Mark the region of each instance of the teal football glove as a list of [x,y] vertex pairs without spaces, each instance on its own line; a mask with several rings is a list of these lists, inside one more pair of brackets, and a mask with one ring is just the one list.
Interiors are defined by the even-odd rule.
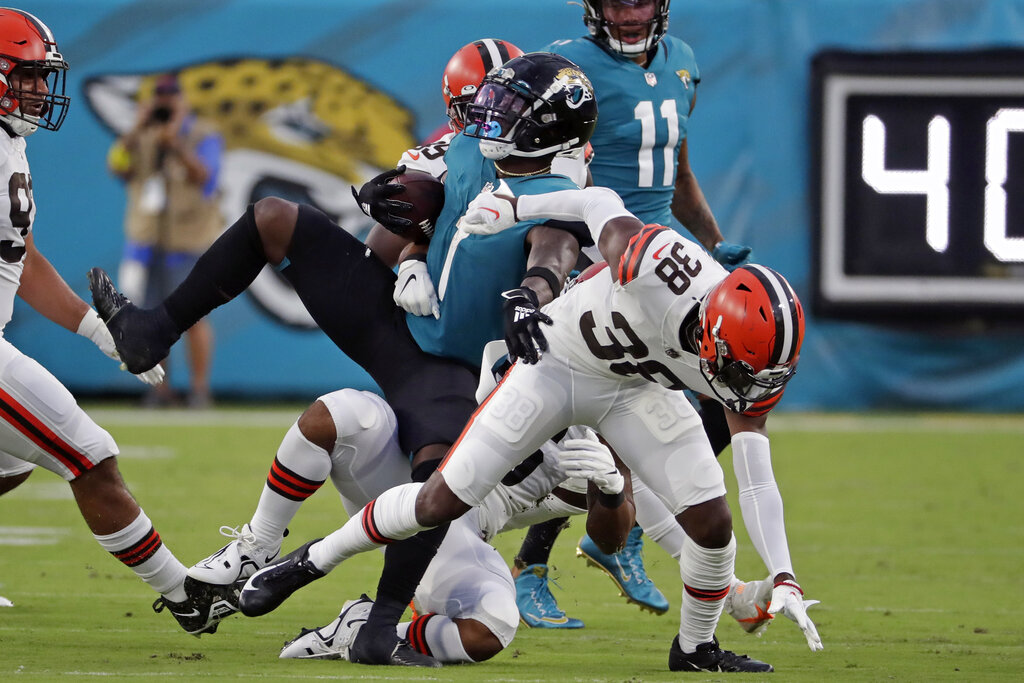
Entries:
[[712,253],[713,258],[730,272],[750,261],[752,254],[752,247],[735,244],[724,241],[722,241],[714,246]]

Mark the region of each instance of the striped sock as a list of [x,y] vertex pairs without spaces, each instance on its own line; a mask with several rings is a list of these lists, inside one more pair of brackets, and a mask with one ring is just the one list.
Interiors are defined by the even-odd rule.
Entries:
[[164,544],[146,514],[141,510],[135,520],[121,530],[108,535],[95,535],[97,542],[155,590],[175,602],[183,602],[187,597],[183,585],[187,570]]
[[279,547],[285,531],[304,501],[316,492],[329,476],[331,465],[330,455],[327,451],[313,444],[301,434],[295,422],[285,436],[270,470],[256,510],[249,524],[258,544],[266,548]]

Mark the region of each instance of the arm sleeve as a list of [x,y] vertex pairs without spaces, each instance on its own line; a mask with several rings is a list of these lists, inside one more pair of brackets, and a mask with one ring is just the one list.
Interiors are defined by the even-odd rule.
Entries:
[[585,221],[594,243],[598,245],[601,232],[608,221],[621,216],[633,216],[625,208],[621,199],[615,192],[607,188],[594,186],[579,190],[565,190],[543,194],[518,196],[516,214],[519,221],[552,219],[562,221]]
[[769,439],[765,436],[751,432],[740,432],[732,437],[733,459],[738,486],[738,495],[744,523],[753,544],[773,577],[782,572],[793,573],[784,520],[783,502],[772,470]]

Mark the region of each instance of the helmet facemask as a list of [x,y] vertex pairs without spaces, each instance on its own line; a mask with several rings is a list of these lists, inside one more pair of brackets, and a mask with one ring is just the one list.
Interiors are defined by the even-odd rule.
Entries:
[[19,136],[28,136],[40,128],[54,131],[60,128],[66,116],[70,98],[65,96],[67,63],[59,52],[51,31],[35,17],[28,13],[10,8],[0,8],[0,118],[13,133]]
[[[626,57],[635,57],[645,54],[657,45],[667,32],[670,0],[583,0],[584,13],[584,21],[591,35],[597,40],[606,44],[612,50]],[[652,13],[649,18],[638,20],[617,21],[609,17],[606,6],[614,3],[625,8],[634,8],[651,7]],[[646,36],[643,40],[632,42],[626,39],[631,33],[635,33],[641,27],[646,27]]]

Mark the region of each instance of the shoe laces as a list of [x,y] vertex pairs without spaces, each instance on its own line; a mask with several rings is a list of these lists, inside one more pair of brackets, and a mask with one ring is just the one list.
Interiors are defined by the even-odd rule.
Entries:
[[635,528],[628,534],[626,545],[624,549],[621,553],[625,558],[630,570],[633,580],[638,584],[653,584],[653,582],[647,575],[643,561],[643,548],[642,533],[639,528]]
[[[559,616],[564,616],[565,612],[557,608],[557,602],[550,590],[549,585],[553,585],[561,589],[561,587],[554,579],[549,577],[546,569],[543,575],[535,575],[537,580],[536,585],[531,588],[530,593],[530,600],[537,607],[539,612],[543,615],[548,616],[554,615]],[[550,610],[554,607],[554,611]]]
[[257,544],[255,533],[248,528],[248,525],[243,525],[238,528],[224,525],[219,528],[220,534],[226,537],[234,539],[238,541],[245,546],[247,550],[252,551],[259,549],[263,551],[263,548]]

